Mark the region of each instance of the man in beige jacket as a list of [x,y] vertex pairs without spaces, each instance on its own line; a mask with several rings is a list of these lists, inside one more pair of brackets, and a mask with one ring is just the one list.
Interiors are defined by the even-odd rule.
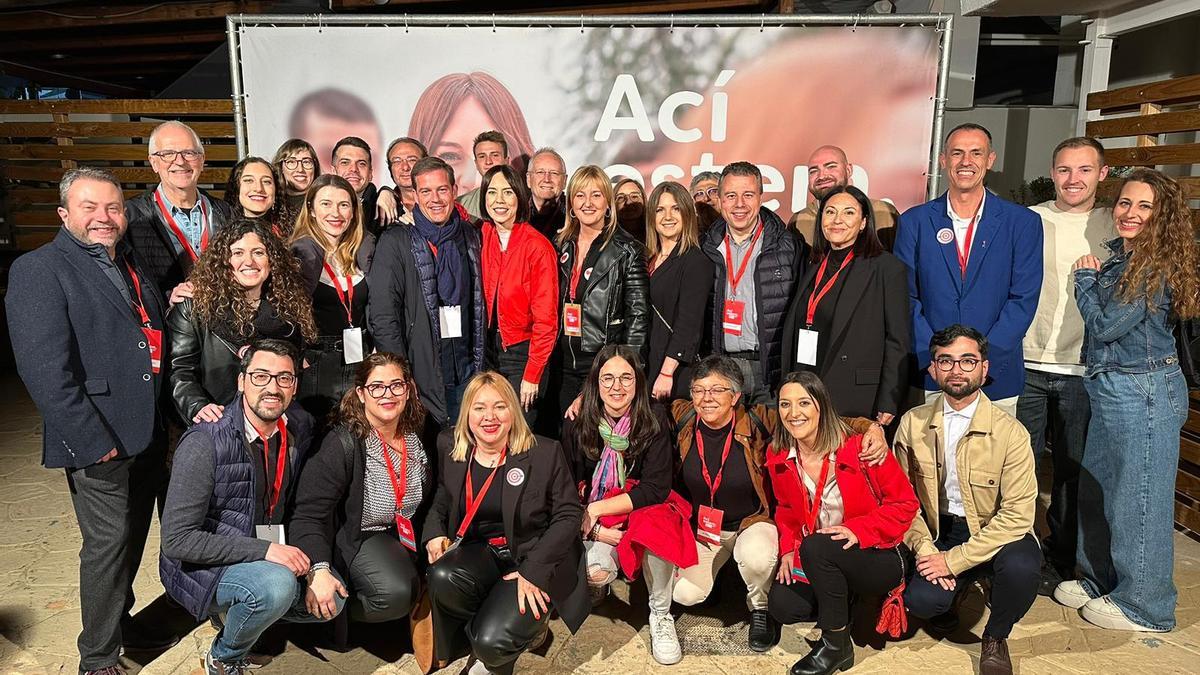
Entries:
[[1013,625],[1029,610],[1036,596],[1041,568],[1041,548],[1032,533],[1037,489],[1029,434],[1016,419],[993,404],[980,389],[988,376],[987,339],[976,330],[956,323],[934,334],[930,342],[931,364],[928,371],[943,394],[906,413],[900,422],[895,441],[896,454],[914,487],[922,506],[904,540],[917,560],[903,600],[912,616],[935,619],[931,625],[953,628],[957,623],[952,611],[957,593],[979,577],[991,577],[991,612],[982,637],[980,675],[1012,674],[1012,666],[1006,642]]

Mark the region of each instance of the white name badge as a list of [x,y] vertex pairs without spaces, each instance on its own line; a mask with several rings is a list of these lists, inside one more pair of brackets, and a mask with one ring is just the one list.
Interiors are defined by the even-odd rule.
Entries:
[[439,311],[440,333],[442,338],[463,338],[461,306],[455,306],[443,306],[439,307]]
[[797,350],[796,356],[797,362],[801,364],[815,366],[817,358],[817,352],[818,332],[806,329],[798,329]]
[[364,357],[363,336],[362,329],[357,327],[351,327],[343,330],[343,342],[344,364],[352,364],[361,362]]
[[282,545],[286,545],[286,541],[284,525],[279,524],[275,525],[255,525],[256,538],[262,540]]

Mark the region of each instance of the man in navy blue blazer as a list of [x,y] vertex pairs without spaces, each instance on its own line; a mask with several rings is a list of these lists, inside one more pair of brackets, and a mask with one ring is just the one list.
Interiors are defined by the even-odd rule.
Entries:
[[59,213],[64,225],[51,242],[15,260],[10,270],[6,304],[9,328],[19,374],[43,418],[43,464],[49,468],[64,468],[83,540],[80,556],[80,598],[83,629],[78,639],[81,673],[113,673],[122,647],[168,647],[172,639],[153,637],[152,631],[134,624],[128,613],[134,602],[132,583],[139,566],[157,493],[165,485],[164,434],[156,404],[161,380],[164,299],[122,239],[126,229],[123,192],[117,179],[107,171],[91,168],[69,170],[61,180]]
[[[990,132],[980,125],[968,123],[954,128],[948,135],[938,162],[948,178],[948,191],[938,198],[907,210],[901,217],[894,252],[908,267],[913,323],[913,338],[920,370],[926,370],[931,361],[927,346],[933,333],[957,322],[984,332],[990,346],[990,381],[983,389],[993,403],[1015,417],[1017,399],[1024,386],[1023,338],[1033,319],[1042,283],[1043,233],[1039,217],[1028,209],[1005,200],[985,189],[984,178],[996,160]],[[928,397],[939,389],[927,373],[923,384]]]

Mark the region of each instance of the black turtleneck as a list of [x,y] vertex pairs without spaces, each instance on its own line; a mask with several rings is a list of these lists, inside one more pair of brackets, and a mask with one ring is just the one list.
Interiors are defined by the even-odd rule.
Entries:
[[693,507],[692,523],[694,527],[699,506],[711,506],[724,510],[722,531],[735,531],[739,528],[741,521],[759,510],[759,500],[750,476],[744,448],[738,440],[734,437],[714,501],[709,503],[709,488],[702,475],[699,452],[703,452],[710,476],[715,482],[719,469],[724,446],[734,422],[733,420],[719,429],[712,429],[697,417],[696,424],[700,432],[702,448],[693,448],[684,460],[680,472],[683,487]]

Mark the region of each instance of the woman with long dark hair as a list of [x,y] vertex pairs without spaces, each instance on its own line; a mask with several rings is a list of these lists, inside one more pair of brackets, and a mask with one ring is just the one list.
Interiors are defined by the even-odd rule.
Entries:
[[292,225],[286,205],[281,193],[281,179],[274,166],[262,157],[248,156],[239,161],[231,170],[225,189],[224,198],[236,215],[249,219],[262,219],[276,236],[286,240],[291,231]]
[[1177,181],[1153,169],[1137,169],[1124,179],[1112,211],[1117,237],[1105,244],[1112,254],[1104,263],[1091,255],[1082,256],[1074,265],[1075,298],[1085,325],[1086,388],[1090,399],[1091,413],[1079,484],[1079,580],[1060,583],[1053,596],[1060,603],[1080,609],[1081,617],[1097,626],[1119,630],[1164,632],[1175,628],[1176,588],[1172,581],[1174,496],[1179,457],[1179,432],[1188,415],[1188,391],[1174,332],[1178,321],[1200,318],[1200,252],[1185,194]]
[[296,260],[264,223],[241,218],[219,229],[199,258],[189,278],[194,288],[194,296],[175,305],[167,316],[170,345],[170,380],[174,404],[185,424],[218,421],[225,405],[235,398],[241,351],[256,338],[284,339],[300,348],[317,337],[311,304],[304,290]]
[[303,203],[305,193],[314,180],[322,174],[319,158],[313,146],[303,139],[291,138],[280,145],[273,158],[272,162],[281,180],[280,186],[277,190],[289,213],[294,215],[299,213]]
[[[430,502],[434,468],[419,435],[426,420],[407,361],[392,353],[374,353],[357,365],[353,389],[346,392],[339,404],[337,424],[325,438],[320,451],[307,462],[301,474],[290,528],[292,542],[307,555],[311,563],[308,591],[309,606],[334,607],[334,593],[347,597],[351,620],[374,623],[406,618],[419,595],[421,565],[418,557],[419,527]],[[333,570],[347,583],[343,586],[329,570]]]

